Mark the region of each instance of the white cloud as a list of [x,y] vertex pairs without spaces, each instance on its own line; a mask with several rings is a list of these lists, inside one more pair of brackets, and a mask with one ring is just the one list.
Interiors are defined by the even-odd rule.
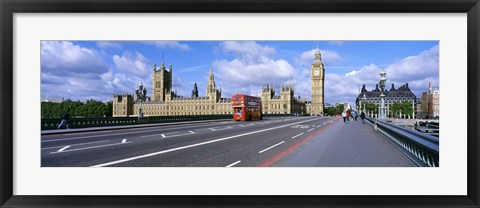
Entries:
[[184,44],[180,43],[177,41],[147,41],[144,43],[153,45],[159,48],[165,48],[178,49],[184,51],[190,51],[192,50],[189,46],[188,44]]
[[439,72],[439,49],[438,45],[427,50],[422,52],[419,55],[407,57],[397,62],[387,66],[385,69],[388,77],[393,80],[403,81],[407,81],[421,77],[438,76]]
[[95,50],[80,46],[68,41],[41,41],[41,67],[42,73],[46,73],[58,75],[88,74],[100,74],[108,71],[108,67],[104,62],[99,52],[95,51]]
[[221,44],[222,50],[226,52],[230,52],[234,54],[235,58],[231,60],[217,60],[213,62],[214,72],[216,79],[223,83],[228,83],[228,86],[224,86],[224,94],[229,95],[236,93],[246,93],[256,95],[261,88],[261,84],[273,83],[280,84],[292,79],[296,75],[294,68],[286,61],[282,59],[274,60],[268,56],[275,54],[275,49],[267,46],[262,46],[252,41],[240,42],[228,41]]
[[267,57],[276,53],[275,49],[268,46],[261,46],[253,41],[226,41],[220,44],[221,49],[225,52],[232,52],[236,58],[242,60],[242,62],[251,63],[259,63],[264,61],[269,58]]
[[[93,49],[81,46],[73,42],[63,41],[42,41],[41,46],[41,98],[58,98],[65,97],[74,100],[80,100],[93,99],[103,101],[108,100],[112,100],[113,93],[132,93],[136,85],[147,80],[150,74],[148,61],[141,53],[125,53],[121,56],[115,55],[111,58],[116,66],[110,66],[103,58],[100,52]],[[151,81],[143,84],[150,90]]]
[[[325,65],[333,63],[342,59],[342,58],[338,52],[329,50],[320,50],[321,57],[323,62]],[[301,65],[302,66],[307,66],[312,64],[313,63],[314,55],[317,49],[311,49],[311,50],[303,52],[296,60],[297,64]]]
[[[396,89],[408,82],[409,87],[416,96],[421,96],[421,93],[427,90],[429,81],[438,86],[439,73],[438,56],[438,45],[416,55],[407,57],[391,64],[386,66],[385,70],[387,74],[387,84],[386,88],[389,90],[393,82]],[[330,74],[326,74],[325,83],[325,94],[326,102],[335,103],[350,102],[348,103],[354,104],[355,100],[359,93],[360,88],[364,83],[369,91],[374,89],[380,78],[379,73],[381,71],[381,67],[373,64],[366,65],[357,70],[351,71],[343,75]]]
[[144,57],[141,53],[137,52],[133,54],[128,52],[127,52],[122,55],[123,56],[115,55],[112,58],[117,68],[128,74],[131,74],[136,76],[145,77],[145,78],[149,76],[151,72],[150,67],[146,64],[150,61],[148,59]]
[[123,48],[121,44],[122,43],[111,41],[98,41],[97,44],[98,47],[103,49],[110,48],[117,49],[121,49]]

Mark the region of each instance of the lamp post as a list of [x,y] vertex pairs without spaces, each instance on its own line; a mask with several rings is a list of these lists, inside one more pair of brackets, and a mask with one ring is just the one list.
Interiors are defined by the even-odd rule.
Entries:
[[386,78],[386,74],[383,68],[382,67],[382,71],[380,73],[380,79],[381,95],[380,93],[381,100],[379,116],[380,119],[384,119],[386,118],[385,111],[385,99],[384,101],[385,94],[384,94]]
[[366,96],[367,95],[363,94],[363,104],[362,102],[363,106],[363,113],[366,114],[367,114],[365,109],[366,101]]

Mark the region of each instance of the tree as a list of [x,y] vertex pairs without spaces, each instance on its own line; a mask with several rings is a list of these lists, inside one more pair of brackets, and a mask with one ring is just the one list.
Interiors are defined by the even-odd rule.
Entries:
[[335,107],[331,106],[333,107],[326,107],[324,110],[324,114],[327,115],[334,115],[341,114],[342,110],[343,112],[343,106],[340,111],[339,108]]
[[406,115],[411,115],[413,112],[412,103],[409,101],[404,101],[400,102],[396,102],[389,106],[391,107],[389,108],[392,116],[397,117],[401,115],[399,114]]
[[75,117],[105,117],[103,116],[111,117],[112,115],[113,106],[112,102],[103,103],[98,101],[93,100],[89,100],[85,103],[78,101],[68,101],[60,103],[42,102],[41,105],[41,118],[60,118],[63,114],[63,112],[68,112],[72,118]]
[[365,109],[367,112],[371,112],[375,114],[378,112],[378,108],[376,104],[370,103],[366,102],[368,103],[365,103]]

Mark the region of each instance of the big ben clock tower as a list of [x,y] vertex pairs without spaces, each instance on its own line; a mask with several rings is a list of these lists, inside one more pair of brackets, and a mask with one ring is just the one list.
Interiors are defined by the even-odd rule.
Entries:
[[314,61],[312,65],[311,66],[311,114],[314,115],[323,115],[324,105],[324,76],[325,74],[324,65],[321,59],[321,55],[317,44],[317,49],[314,55]]

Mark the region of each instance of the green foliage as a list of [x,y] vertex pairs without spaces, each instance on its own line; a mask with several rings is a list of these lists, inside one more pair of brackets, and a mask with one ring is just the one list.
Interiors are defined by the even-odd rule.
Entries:
[[335,107],[326,107],[324,110],[324,115],[328,115],[332,116],[334,115],[341,114],[343,112],[344,108],[344,106],[342,105],[338,105]]
[[378,105],[371,103],[367,103],[369,102],[365,103],[365,110],[368,112],[373,112],[374,114],[378,113]]
[[400,116],[400,112],[403,115],[410,115],[413,113],[412,104],[410,101],[403,101],[401,102],[397,102],[390,105],[390,115],[392,115],[394,117]]
[[94,100],[90,100],[85,103],[78,101],[69,101],[60,103],[42,102],[41,105],[41,118],[57,118],[61,117],[64,111],[68,112],[72,118],[75,117],[106,117],[104,116],[111,117],[112,115],[112,102],[104,103]]

